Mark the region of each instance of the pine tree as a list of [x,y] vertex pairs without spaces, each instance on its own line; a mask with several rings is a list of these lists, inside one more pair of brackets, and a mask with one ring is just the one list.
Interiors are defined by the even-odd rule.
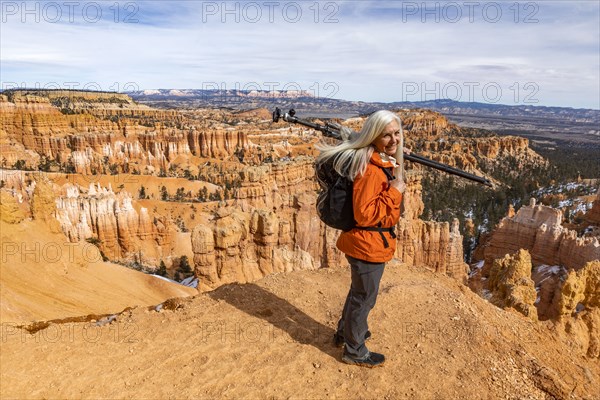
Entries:
[[161,189],[161,198],[164,202],[165,201],[169,200],[169,194],[165,186],[162,186]]
[[192,275],[193,273],[192,269],[189,263],[188,258],[186,255],[184,255],[180,257],[178,270],[177,269],[179,280],[180,280],[184,279]]
[[185,197],[185,189],[182,187],[181,187],[177,189],[175,196],[175,200],[178,201],[183,201]]
[[167,272],[166,265],[163,260],[161,260],[160,265],[156,273],[158,275],[166,277],[167,276]]

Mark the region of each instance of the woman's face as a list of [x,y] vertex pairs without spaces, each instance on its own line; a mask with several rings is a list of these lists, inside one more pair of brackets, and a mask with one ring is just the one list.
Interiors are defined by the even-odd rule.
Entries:
[[397,121],[393,120],[384,129],[382,133],[373,143],[374,146],[379,153],[384,153],[390,156],[394,156],[396,152],[397,148],[400,144],[401,136],[400,127]]

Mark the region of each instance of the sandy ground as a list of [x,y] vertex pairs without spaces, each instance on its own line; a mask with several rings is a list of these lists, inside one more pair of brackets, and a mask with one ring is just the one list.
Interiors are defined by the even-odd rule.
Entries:
[[160,311],[145,306],[125,311],[112,322],[101,325],[96,322],[54,324],[33,334],[9,324],[2,324],[1,380],[0,392],[3,399],[104,398],[108,399],[269,398],[333,398],[496,399],[599,398],[600,368],[596,360],[586,359],[575,349],[557,339],[550,325],[532,322],[520,315],[494,307],[451,278],[399,265],[389,265],[384,275],[378,302],[370,317],[370,326],[373,336],[368,345],[371,350],[384,353],[388,360],[383,367],[370,369],[342,364],[340,349],[333,346],[332,334],[349,285],[349,269],[306,271],[273,275],[253,284],[224,286],[212,292],[166,302]]
[[160,279],[113,263],[103,262],[97,247],[87,242],[70,243],[62,233],[52,232],[43,222],[27,220],[17,224],[10,224],[0,221],[0,246],[2,250],[0,268],[0,323],[17,324],[27,324],[34,321],[60,319],[91,314],[109,314],[122,311],[125,307],[156,304],[171,298],[198,294],[197,290]]

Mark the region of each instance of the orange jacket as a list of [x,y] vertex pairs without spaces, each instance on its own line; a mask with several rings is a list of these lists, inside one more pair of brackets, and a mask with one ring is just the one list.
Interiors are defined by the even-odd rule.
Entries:
[[[389,161],[383,161],[378,153],[374,152],[364,174],[356,177],[353,184],[353,199],[354,217],[359,227],[373,227],[381,223],[381,227],[393,227],[398,223],[400,216],[400,207],[402,199],[402,193],[389,185],[386,175],[379,167],[394,167]],[[347,255],[360,260],[379,263],[388,261],[393,258],[396,248],[397,241],[387,232],[383,232],[390,246],[385,248],[381,234],[376,231],[369,231],[355,228],[350,231],[341,233],[336,244],[337,248]]]

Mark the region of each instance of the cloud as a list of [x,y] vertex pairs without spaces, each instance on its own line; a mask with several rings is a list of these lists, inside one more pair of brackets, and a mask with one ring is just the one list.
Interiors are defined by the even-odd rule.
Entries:
[[[4,1],[0,40],[1,52],[2,84],[18,82],[37,83],[69,81],[98,83],[104,90],[133,82],[140,88],[200,88],[216,83],[229,89],[257,83],[266,89],[296,83],[306,90],[330,94],[322,89],[329,83],[337,86],[336,97],[353,100],[376,101],[409,100],[405,89],[419,87],[410,100],[443,97],[443,88],[461,86],[467,94],[470,87],[501,87],[504,96],[496,102],[509,104],[522,103],[529,83],[537,85],[536,104],[599,108],[599,86],[600,7],[597,2],[439,2],[343,1],[302,2],[298,1],[254,2],[143,1],[139,2],[101,2],[102,17],[91,23],[98,13],[92,2],[80,2],[72,15],[65,13],[59,21],[49,22],[51,7],[43,11],[48,2],[39,2],[39,23],[33,15],[7,9]],[[496,100],[478,90],[473,91],[474,98],[458,98],[464,101]],[[19,7],[22,2],[7,2]]]

